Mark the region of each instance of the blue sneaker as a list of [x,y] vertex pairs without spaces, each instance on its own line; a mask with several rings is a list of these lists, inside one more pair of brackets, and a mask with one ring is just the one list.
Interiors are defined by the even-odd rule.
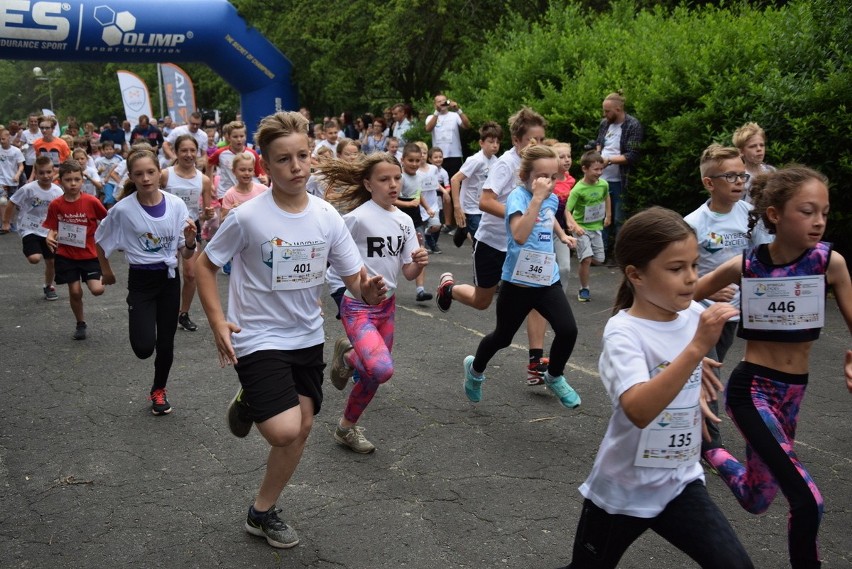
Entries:
[[590,290],[587,288],[581,288],[578,293],[578,301],[581,302],[589,302],[591,299]]
[[473,355],[468,355],[464,360],[464,364],[465,377],[464,388],[466,396],[471,402],[476,403],[480,402],[482,395],[481,385],[485,378],[484,374],[478,378],[473,375],[472,365],[475,358]]
[[545,376],[545,386],[549,389],[557,396],[564,407],[571,409],[578,407],[581,403],[581,398],[577,393],[567,382],[563,376],[560,376],[549,382]]
[[231,261],[228,261],[224,266],[223,264],[222,270],[225,275],[230,275],[231,271]]

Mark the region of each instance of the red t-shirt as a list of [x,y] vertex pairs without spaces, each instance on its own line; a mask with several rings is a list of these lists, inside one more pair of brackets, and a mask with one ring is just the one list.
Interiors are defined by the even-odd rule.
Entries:
[[557,180],[554,185],[553,194],[557,196],[558,200],[558,206],[555,215],[559,223],[563,230],[566,230],[567,226],[565,219],[565,207],[572,188],[576,182],[574,178],[566,171],[564,180]]
[[54,166],[58,166],[69,158],[71,153],[69,147],[63,139],[55,137],[48,143],[42,138],[38,139],[32,144],[37,156],[46,155],[50,157],[53,162]]
[[[215,166],[220,166],[220,156],[225,152],[229,152],[231,155],[231,159],[233,156],[233,152],[229,145],[221,148],[216,149],[212,155],[208,159],[208,163]],[[244,151],[254,155],[255,159],[254,172],[257,177],[265,174],[265,173],[260,163],[260,158],[257,152],[253,148],[246,147]],[[232,160],[227,161],[231,164]],[[231,168],[230,164],[226,167]]]
[[[49,204],[46,218],[43,224],[45,228],[59,232],[57,238],[60,242],[55,253],[64,257],[77,260],[88,260],[97,258],[97,252],[94,239],[95,232],[98,226],[98,222],[107,216],[107,210],[97,198],[82,192],[78,200],[71,202],[67,201],[64,196],[58,197]],[[85,227],[85,247],[69,244],[74,242],[81,243],[83,230],[80,226]]]

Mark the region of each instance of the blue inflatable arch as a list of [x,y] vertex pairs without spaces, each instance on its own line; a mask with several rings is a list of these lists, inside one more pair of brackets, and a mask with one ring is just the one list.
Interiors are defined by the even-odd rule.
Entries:
[[155,63],[160,62],[204,62],[240,93],[242,117],[252,132],[262,117],[277,111],[298,108],[298,98],[291,80],[292,65],[280,51],[256,30],[248,25],[227,0],[1,0],[0,5],[0,59]]

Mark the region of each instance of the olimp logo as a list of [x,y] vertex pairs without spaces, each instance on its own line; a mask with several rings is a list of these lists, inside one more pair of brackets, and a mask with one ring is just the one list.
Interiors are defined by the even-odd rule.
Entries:
[[144,33],[136,31],[136,17],[129,11],[116,12],[110,7],[103,4],[94,8],[94,18],[103,28],[101,37],[104,43],[113,48],[120,46],[138,48],[169,48],[173,49],[179,47],[185,40],[193,37],[191,30],[185,34],[172,34]]

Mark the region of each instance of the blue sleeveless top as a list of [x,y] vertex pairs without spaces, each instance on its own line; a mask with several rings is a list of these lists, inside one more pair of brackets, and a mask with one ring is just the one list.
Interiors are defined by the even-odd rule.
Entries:
[[[788,264],[778,265],[772,263],[767,244],[763,244],[743,253],[742,278],[776,278],[802,276],[825,275],[831,255],[832,247],[830,243],[819,242],[816,246],[805,251],[800,257]],[[802,330],[760,330],[743,328],[743,322],[746,318],[741,318],[738,327],[737,336],[747,340],[768,341],[790,343],[813,341],[819,338],[821,327]]]

